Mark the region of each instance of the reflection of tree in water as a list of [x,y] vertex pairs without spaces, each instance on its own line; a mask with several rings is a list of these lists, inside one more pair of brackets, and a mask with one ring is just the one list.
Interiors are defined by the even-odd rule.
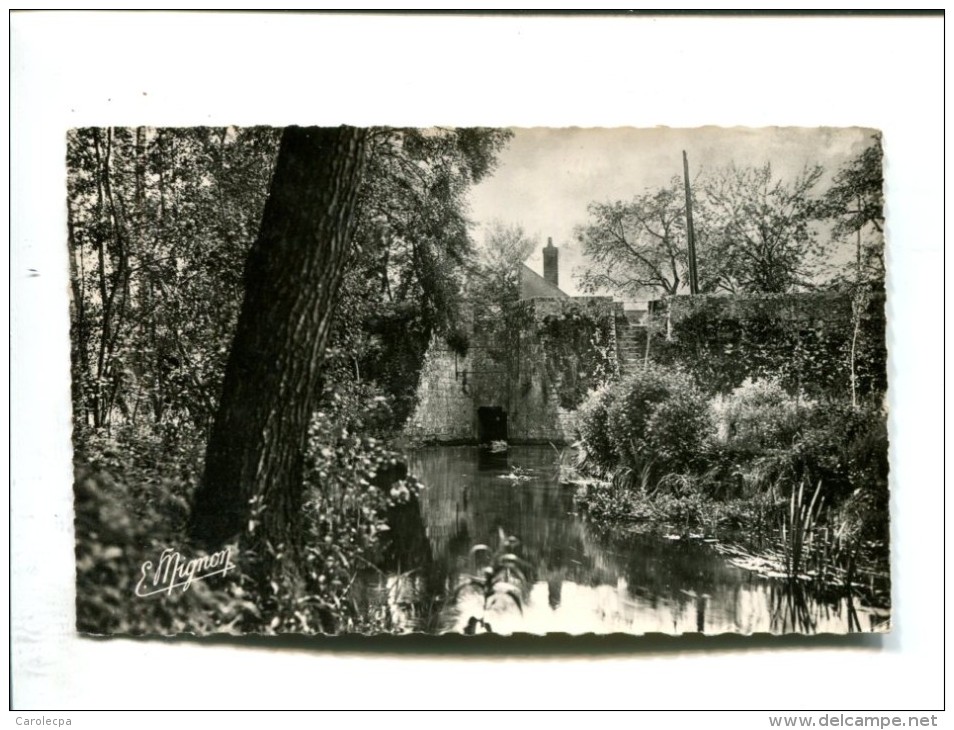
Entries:
[[[395,576],[389,588],[389,601],[393,603],[410,629],[426,632],[436,632],[449,628],[442,619],[448,597],[456,582],[456,576],[447,560],[435,558],[418,500],[412,501],[392,509],[389,522],[392,528],[384,542],[384,560],[383,569]],[[446,549],[454,553],[467,552],[472,543],[466,521],[457,519],[457,532],[446,540]]]
[[591,551],[606,561],[612,560],[612,565],[607,565],[605,572],[617,572],[626,577],[628,595],[644,602],[654,610],[665,604],[670,605],[678,619],[690,611],[694,612],[697,631],[704,630],[707,608],[715,603],[719,605],[718,618],[738,626],[738,594],[751,579],[741,571],[729,565],[706,545],[692,541],[664,541],[655,535],[604,531],[593,528],[589,542],[593,543]]
[[[392,620],[402,628],[434,633],[441,629],[440,620],[450,579],[445,562],[434,559],[419,498],[413,498],[408,501],[390,506],[387,520],[390,530],[381,535],[381,556],[376,571],[377,580],[365,580],[357,585],[355,594],[366,593],[370,583],[376,583]],[[374,483],[377,488],[387,489],[394,481],[408,477],[407,465],[397,464],[394,469],[377,473]],[[381,604],[382,598],[362,595],[364,605]],[[469,541],[465,530],[457,539],[463,542]]]
[[515,447],[503,454],[492,454],[468,447],[422,450],[422,458],[413,465],[419,477],[427,486],[422,495],[422,511],[433,559],[444,564],[447,575],[458,576],[472,568],[469,550],[472,544],[491,541],[499,529],[520,539],[519,556],[526,561],[525,572],[529,584],[544,580],[548,585],[550,605],[555,608],[560,604],[563,581],[572,580],[587,584],[593,583],[593,561],[583,546],[583,524],[567,516],[573,509],[572,491],[556,485],[553,454],[549,450]]
[[704,630],[707,615],[713,625],[729,625],[743,631],[748,626],[762,626],[762,612],[768,612],[769,631],[813,633],[823,626],[844,626],[841,630],[856,631],[862,630],[857,608],[844,586],[821,587],[809,582],[768,579],[730,564],[708,546],[694,541],[662,541],[657,536],[606,532],[592,538],[599,544],[586,548],[594,553],[612,555],[625,575],[629,594],[644,601],[655,610],[665,601],[673,604],[678,619],[694,611],[697,630]]
[[644,624],[680,631],[774,631],[861,630],[857,613],[843,595],[818,596],[811,586],[788,586],[733,566],[709,546],[691,541],[667,541],[653,535],[604,531],[570,514],[574,511],[572,492],[557,485],[552,452],[546,449],[512,448],[508,453],[487,458],[471,447],[446,447],[416,451],[410,468],[425,486],[418,504],[398,509],[392,516],[392,533],[386,541],[385,559],[402,626],[425,631],[449,630],[456,626],[456,598],[448,598],[464,576],[475,569],[471,546],[481,542],[493,547],[499,529],[522,540],[517,553],[527,562],[524,572],[538,602],[556,612],[571,596],[578,602],[581,587],[605,594],[596,612],[610,622],[637,629]]
[[772,631],[780,633],[798,632],[814,633],[820,626],[833,623],[847,623],[847,631],[861,631],[862,629],[857,609],[850,588],[842,587],[821,591],[815,588],[811,582],[797,579],[790,579],[782,581],[771,581],[769,585],[772,615]]

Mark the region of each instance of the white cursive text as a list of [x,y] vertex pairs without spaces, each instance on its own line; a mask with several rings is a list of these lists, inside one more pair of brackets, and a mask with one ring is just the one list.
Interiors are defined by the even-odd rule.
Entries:
[[157,565],[153,571],[153,561],[145,561],[141,567],[141,577],[135,589],[136,596],[145,597],[164,592],[171,595],[173,589],[181,587],[184,593],[189,588],[193,581],[203,579],[215,575],[225,575],[237,567],[232,562],[229,548],[204,556],[187,560],[177,551],[168,547],[161,554]]

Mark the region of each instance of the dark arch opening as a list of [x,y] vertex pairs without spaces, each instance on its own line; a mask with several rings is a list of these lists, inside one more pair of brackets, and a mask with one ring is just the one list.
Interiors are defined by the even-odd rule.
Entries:
[[488,443],[491,441],[507,440],[508,436],[507,427],[507,413],[500,407],[478,407],[477,411],[478,419],[478,433],[480,443]]

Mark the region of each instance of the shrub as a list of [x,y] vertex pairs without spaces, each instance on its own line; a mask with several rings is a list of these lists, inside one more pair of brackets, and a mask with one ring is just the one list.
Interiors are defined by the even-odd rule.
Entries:
[[701,464],[711,439],[713,427],[706,398],[684,373],[660,369],[639,370],[624,379],[614,391],[618,395],[609,406],[607,419],[609,438],[620,464],[632,468],[640,468],[651,463],[654,476],[674,472],[681,473],[697,469]]
[[687,381],[678,384],[670,390],[668,398],[657,405],[648,422],[646,437],[647,447],[653,454],[662,469],[682,473],[696,470],[704,462],[713,434],[713,428],[708,405],[699,391]]
[[874,504],[886,515],[888,506],[888,447],[886,418],[880,410],[872,407],[858,409],[846,404],[820,409],[792,451],[793,470],[813,482],[823,481],[826,499],[840,501],[856,490],[861,490],[870,494]]
[[612,482],[585,482],[578,486],[574,499],[578,509],[585,511],[588,517],[600,523],[636,522],[649,520],[652,516],[651,503],[645,495],[622,489]]
[[105,450],[106,458],[91,465],[78,460],[75,470],[76,582],[76,627],[81,632],[97,634],[176,634],[184,632],[206,633],[235,631],[237,623],[257,620],[258,610],[231,576],[224,578],[220,576],[192,583],[188,590],[173,590],[168,594],[140,597],[135,592],[145,560],[156,563],[163,550],[188,546],[180,531],[188,511],[188,499],[193,485],[175,476],[142,478],[143,474],[132,462],[132,458],[122,459],[122,442]]
[[825,502],[834,507],[859,488],[871,492],[873,501],[887,510],[887,435],[884,415],[876,408],[856,408],[847,403],[835,404],[798,401],[784,391],[778,383],[770,381],[746,382],[726,397],[715,399],[713,407],[718,427],[723,458],[713,466],[713,476],[727,485],[737,479],[736,487],[723,492],[746,496],[774,491],[776,497],[787,497],[802,483],[812,485],[822,482]]
[[300,593],[263,589],[250,579],[255,556],[245,545],[237,545],[237,572],[193,582],[188,589],[139,598],[134,592],[145,560],[156,562],[163,550],[170,547],[196,558],[204,552],[191,545],[185,531],[192,494],[201,469],[201,440],[191,433],[185,444],[159,430],[117,429],[112,437],[81,433],[78,439],[75,480],[77,599],[77,629],[93,634],[154,634],[293,631],[308,632],[366,629],[370,619],[360,614],[349,591],[356,573],[377,558],[392,510],[413,500],[419,485],[396,465],[398,458],[377,435],[384,430],[390,418],[389,400],[371,387],[355,383],[328,388],[312,422],[305,457],[304,548]]
[[416,498],[419,484],[400,467],[400,455],[390,450],[382,439],[367,434],[384,432],[390,417],[389,400],[371,385],[352,383],[338,385],[327,390],[311,422],[305,456],[304,486],[305,550],[301,567],[305,596],[292,595],[283,590],[264,597],[270,620],[268,628],[277,632],[328,633],[368,629],[349,592],[359,570],[375,563],[380,555],[381,537],[389,530],[388,517],[390,509]]
[[790,449],[797,440],[814,407],[812,402],[799,402],[785,391],[776,380],[748,380],[723,398],[715,398],[714,405],[720,439],[736,453],[756,455],[771,449]]
[[707,474],[707,491],[710,495],[725,498],[770,494],[775,498],[791,491],[791,485],[799,483],[801,476],[797,468],[795,453],[818,407],[811,401],[800,401],[786,392],[776,380],[755,380],[748,379],[727,395],[713,398],[711,408],[717,426],[718,440],[711,454],[710,468]]
[[591,392],[578,411],[578,428],[580,436],[580,466],[583,470],[603,474],[608,469],[616,465],[618,460],[615,449],[609,435],[608,410],[616,395],[613,388],[609,386],[604,386]]

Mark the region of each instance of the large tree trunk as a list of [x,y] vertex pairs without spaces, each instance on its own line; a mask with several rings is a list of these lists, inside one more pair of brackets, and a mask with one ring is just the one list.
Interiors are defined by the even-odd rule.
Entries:
[[260,231],[245,266],[245,297],[227,365],[221,399],[207,448],[204,478],[195,498],[191,529],[194,538],[209,546],[219,545],[244,532],[245,546],[274,568],[278,554],[284,557],[278,562],[293,569],[300,553],[303,455],[308,428],[319,387],[319,368],[355,224],[354,206],[364,167],[366,132],[352,128],[325,129],[289,127],[284,132]]

